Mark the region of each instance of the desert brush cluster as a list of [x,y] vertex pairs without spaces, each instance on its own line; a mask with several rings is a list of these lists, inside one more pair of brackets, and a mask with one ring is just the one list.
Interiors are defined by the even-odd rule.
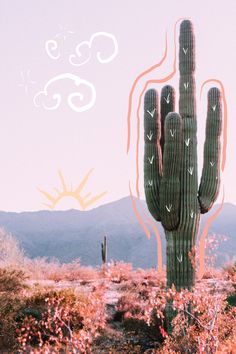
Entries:
[[[73,263],[61,264],[55,260],[26,258],[15,238],[1,230],[0,267],[0,353],[9,353],[126,353],[235,353],[236,347],[236,264],[230,264],[223,269],[218,270],[209,265],[202,280],[197,282],[193,290],[185,289],[178,292],[174,286],[167,290],[167,282],[165,272],[159,273],[154,269],[133,269],[131,264],[119,262],[110,262],[97,268],[83,267],[78,260]],[[166,301],[172,301],[175,316],[172,321],[172,333],[168,335],[166,327]]]

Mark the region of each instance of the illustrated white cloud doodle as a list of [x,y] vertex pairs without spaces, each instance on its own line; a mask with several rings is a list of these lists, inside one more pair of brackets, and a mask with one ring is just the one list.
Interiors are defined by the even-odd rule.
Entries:
[[[56,60],[60,58],[61,54],[59,50],[58,42],[56,40],[50,39],[45,42],[45,49],[47,54],[51,59]],[[54,53],[55,51],[55,55]]]
[[79,98],[80,102],[84,102],[85,98],[84,94],[77,90],[69,94],[67,98],[67,102],[69,106],[73,111],[78,112],[83,112],[88,110],[95,104],[96,98],[96,91],[94,85],[90,82],[79,77],[79,76],[69,73],[63,73],[52,78],[46,83],[43,90],[38,92],[34,97],[33,102],[36,107],[42,107],[47,110],[54,110],[58,109],[61,104],[62,100],[62,95],[58,92],[51,95],[51,99],[55,103],[50,106],[45,103],[50,97],[48,91],[52,84],[59,81],[68,80],[68,79],[73,81],[76,87],[82,86],[83,85],[90,89],[91,97],[89,103],[83,104],[79,106],[72,101],[76,98]]
[[[70,93],[67,97],[67,103],[72,110],[76,112],[83,112],[88,110],[95,104],[96,98],[96,91],[94,85],[90,82],[71,73],[63,73],[52,78],[45,84],[44,88],[35,95],[33,100],[35,107],[41,107],[47,110],[55,110],[59,108],[63,99],[61,94],[57,92],[53,94],[49,94],[49,86],[50,88],[54,82],[65,80],[72,80],[76,86],[85,85],[90,91],[91,98],[89,103],[78,105],[75,101],[76,99],[83,103],[86,98],[84,94],[77,90]],[[112,43],[113,48],[111,54],[106,56],[102,55],[100,51],[96,51],[96,57],[100,64],[105,64],[110,62],[118,55],[118,43],[115,36],[113,34],[106,32],[97,32],[92,34],[89,40],[80,42],[75,48],[75,54],[71,54],[69,57],[69,63],[74,66],[81,66],[87,63],[92,57],[92,48],[96,39],[99,37],[104,38]],[[54,39],[48,39],[45,43],[45,50],[48,56],[55,61],[62,57],[63,51],[63,43],[70,34],[75,34],[75,32],[69,30],[64,27],[60,26],[60,33],[54,36]],[[64,41],[57,41],[59,37]]]
[[[115,36],[113,34],[106,32],[96,32],[90,37],[89,41],[84,41],[80,42],[76,47],[75,52],[76,53],[69,56],[69,62],[74,66],[81,66],[88,62],[91,58],[92,57],[91,52],[91,50],[94,40],[99,37],[104,37],[108,38],[112,41],[113,45],[113,53],[106,58],[102,58],[100,50],[96,55],[97,59],[101,64],[105,64],[110,62],[117,56],[118,52],[118,43]],[[86,54],[87,52],[87,58],[81,61],[81,58],[83,58],[81,51],[82,47],[87,48]]]
[[[54,60],[58,60],[61,56],[61,54],[59,50],[59,45],[57,40],[55,39],[50,39],[45,42],[45,50],[47,54],[50,58]],[[70,30],[65,27],[59,24],[60,32],[56,34],[54,38],[62,38],[64,42],[65,41],[69,35],[75,34],[75,32]]]

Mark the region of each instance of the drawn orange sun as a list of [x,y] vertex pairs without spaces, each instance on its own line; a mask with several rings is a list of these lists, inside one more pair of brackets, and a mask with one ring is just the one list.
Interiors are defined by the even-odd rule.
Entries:
[[67,197],[71,197],[73,198],[79,203],[80,207],[83,211],[85,210],[90,206],[94,204],[99,200],[106,194],[107,194],[107,191],[101,193],[92,197],[91,194],[93,193],[88,193],[84,196],[81,195],[82,190],[84,189],[93,170],[92,168],[84,177],[77,187],[73,189],[73,187],[69,188],[67,186],[65,180],[61,171],[58,171],[59,177],[61,184],[61,190],[57,189],[59,188],[55,188],[53,189],[57,192],[54,195],[39,188],[38,187],[39,192],[43,194],[47,199],[50,203],[43,203],[44,205],[53,210],[62,199]]

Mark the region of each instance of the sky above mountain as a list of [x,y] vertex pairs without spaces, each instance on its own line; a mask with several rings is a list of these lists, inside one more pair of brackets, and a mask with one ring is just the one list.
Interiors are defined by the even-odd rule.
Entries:
[[[2,0],[0,18],[1,34],[1,93],[0,114],[1,118],[0,139],[0,210],[13,211],[78,208],[87,209],[118,199],[129,194],[129,180],[134,191],[136,173],[135,168],[135,145],[137,137],[136,115],[140,94],[147,80],[165,77],[172,71],[174,54],[174,25],[179,18],[189,18],[193,21],[196,40],[196,83],[198,118],[199,178],[201,173],[206,113],[206,96],[208,84],[204,89],[200,100],[200,85],[207,79],[218,79],[224,84],[228,111],[228,143],[226,167],[222,179],[225,191],[225,201],[236,204],[236,190],[234,183],[236,160],[236,118],[236,91],[234,70],[236,59],[236,4],[234,0],[183,1],[137,0],[120,1],[99,0],[95,1],[67,0],[36,1],[24,0]],[[151,66],[159,62],[164,55],[166,31],[168,44],[168,51],[165,63],[139,80],[133,95],[131,115],[131,142],[130,155],[126,155],[127,137],[127,117],[129,96],[132,85],[137,76]],[[141,196],[143,199],[142,176],[143,143],[141,137],[139,149],[139,167]],[[178,88],[178,72],[169,83]],[[160,91],[162,85],[153,85]],[[218,202],[223,198],[221,192]],[[140,117],[143,109],[141,104]],[[83,198],[90,192],[90,196]]]

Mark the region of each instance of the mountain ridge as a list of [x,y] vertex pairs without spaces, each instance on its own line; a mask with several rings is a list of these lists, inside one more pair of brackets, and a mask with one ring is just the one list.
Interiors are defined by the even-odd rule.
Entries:
[[[75,209],[53,211],[47,210],[16,212],[8,212],[0,211],[0,226],[16,237],[29,257],[56,257],[62,262],[69,262],[76,258],[80,258],[81,264],[86,265],[97,266],[101,264],[101,244],[104,235],[107,235],[108,243],[108,260],[120,260],[132,263],[134,267],[140,267],[145,268],[156,267],[157,262],[156,241],[153,232],[149,241],[134,214],[130,197],[125,197],[118,200],[100,206],[87,211],[82,211]],[[227,235],[230,239],[223,243],[217,251],[218,256],[217,265],[220,266],[224,263],[228,262],[234,258],[236,254],[236,243],[233,238],[236,230],[236,206],[231,203],[225,203],[219,215],[211,224],[209,230],[209,234]],[[158,229],[161,235],[163,258],[165,264],[165,239],[163,229],[158,222]],[[137,208],[141,204],[144,211],[148,213],[145,201],[135,199],[137,203]],[[201,231],[210,214],[202,215],[202,220],[200,230]],[[212,214],[219,205],[215,205],[210,212]]]

